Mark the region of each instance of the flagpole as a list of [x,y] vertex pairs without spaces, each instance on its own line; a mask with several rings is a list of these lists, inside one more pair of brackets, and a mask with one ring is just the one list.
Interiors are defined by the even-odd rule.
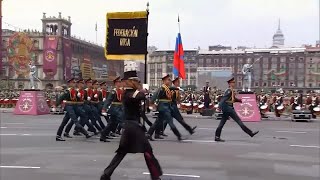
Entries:
[[96,24],[95,30],[96,32],[96,45],[97,43],[97,22]]
[[178,15],[178,24],[179,34],[180,32],[180,22],[179,13]]

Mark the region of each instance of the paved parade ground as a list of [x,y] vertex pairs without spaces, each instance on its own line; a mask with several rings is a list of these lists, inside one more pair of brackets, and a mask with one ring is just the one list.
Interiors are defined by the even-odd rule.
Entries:
[[[155,154],[161,164],[165,175],[163,180],[277,180],[315,180],[320,178],[320,144],[320,121],[306,122],[293,122],[286,120],[271,120],[258,123],[245,123],[253,130],[260,130],[259,134],[253,138],[248,137],[233,121],[227,122],[221,137],[227,141],[223,143],[214,142],[213,135],[219,121],[194,115],[184,115],[186,120],[189,124],[198,126],[197,132],[187,140],[179,143],[168,128],[166,132],[170,136],[164,140],[152,142]],[[26,116],[15,116],[10,113],[0,113],[1,123],[0,136],[1,140],[0,153],[0,180],[98,180],[102,171],[111,160],[118,145],[119,138],[115,139],[110,143],[101,143],[97,137],[87,140],[83,137],[75,137],[64,142],[55,142],[55,133],[62,119],[62,115]],[[118,180],[144,180],[149,179],[148,171],[142,154],[128,154],[115,172],[111,179]],[[179,126],[183,134],[188,134]]]

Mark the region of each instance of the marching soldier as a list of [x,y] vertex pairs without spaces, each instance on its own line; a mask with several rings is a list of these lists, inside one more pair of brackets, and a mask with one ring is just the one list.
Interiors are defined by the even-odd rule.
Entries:
[[157,128],[163,124],[164,120],[168,123],[171,129],[178,139],[179,141],[183,140],[180,133],[173,122],[172,111],[173,113],[172,100],[172,94],[170,88],[172,82],[171,81],[170,75],[167,75],[162,78],[163,84],[156,94],[152,97],[151,104],[154,104],[155,101],[158,100],[158,106],[157,108],[159,112],[158,118],[150,128],[147,134],[149,139],[153,141],[152,136],[156,128]]
[[[78,93],[75,88],[75,79],[73,78],[69,80],[68,81],[69,85],[69,89],[65,91],[63,95],[60,97],[58,103],[57,101],[57,105],[60,105],[64,100],[65,104],[65,109],[73,122],[82,134],[83,133],[86,137],[86,138],[90,138],[92,136],[88,134],[88,133],[80,123],[78,119],[78,116],[80,116],[80,119],[87,118],[86,114],[83,110],[78,108],[78,104],[82,103],[77,95]],[[64,118],[58,130],[56,138],[56,141],[65,141],[61,136],[63,130],[69,119],[65,118]]]
[[143,126],[140,121],[141,115],[140,117],[141,101],[145,101],[145,95],[138,90],[140,85],[139,80],[136,74],[136,71],[130,71],[124,73],[124,80],[126,81],[126,85],[123,96],[123,102],[125,111],[124,115],[125,117],[125,121],[124,130],[120,140],[119,147],[116,152],[117,153],[110,163],[108,167],[104,171],[103,175],[101,176],[100,180],[110,180],[112,175],[114,171],[126,155],[128,153],[143,153],[148,168],[151,176],[151,180],[160,180],[160,176],[162,175],[162,170],[158,161],[155,157],[151,146],[148,140],[145,135],[145,130],[144,132]]
[[235,82],[234,78],[231,78],[231,79],[227,81],[229,85],[229,88],[225,91],[224,95],[219,104],[219,106],[223,113],[222,118],[218,127],[216,130],[215,135],[215,141],[218,141],[223,142],[225,141],[220,138],[222,129],[224,126],[229,117],[230,117],[240,126],[242,130],[252,137],[256,135],[259,131],[253,132],[247,127],[245,126],[235,111],[233,105],[234,103],[238,102],[242,103],[242,100],[237,98],[236,98],[234,90]]
[[122,96],[123,92],[121,88],[122,85],[120,76],[113,80],[113,82],[116,88],[114,89],[110,92],[108,97],[103,106],[102,110],[102,114],[107,117],[107,111],[111,116],[108,125],[105,127],[101,133],[100,141],[104,142],[108,142],[106,139],[110,132],[115,130],[120,123],[121,123],[123,119],[123,115]]
[[191,135],[194,134],[196,127],[196,126],[192,128],[185,122],[179,110],[177,105],[180,101],[180,87],[179,89],[180,83],[180,79],[181,78],[177,77],[172,82],[174,86],[172,92],[172,107],[173,109],[172,114],[173,118],[174,118],[188,131]]

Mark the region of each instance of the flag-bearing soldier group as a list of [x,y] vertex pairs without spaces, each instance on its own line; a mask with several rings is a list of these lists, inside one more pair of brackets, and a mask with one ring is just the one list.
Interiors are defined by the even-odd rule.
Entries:
[[[83,134],[86,138],[90,138],[95,135],[100,136],[100,142],[107,142],[118,134],[121,135],[120,144],[115,156],[108,167],[104,171],[101,180],[106,180],[110,179],[113,172],[120,163],[127,153],[143,153],[152,179],[158,180],[162,173],[161,167],[153,154],[152,148],[148,140],[154,140],[153,135],[155,132],[155,139],[163,139],[167,123],[179,141],[184,139],[174,123],[175,118],[191,135],[195,133],[196,127],[192,127],[185,122],[183,117],[180,113],[178,106],[180,99],[179,77],[171,81],[170,75],[167,75],[162,78],[163,84],[151,98],[150,105],[156,108],[159,113],[153,125],[145,115],[146,111],[145,105],[147,104],[146,91],[144,91],[135,71],[129,71],[124,73],[123,78],[119,77],[113,80],[115,88],[110,91],[107,91],[106,83],[90,79],[77,79],[72,78],[67,81],[68,87],[59,98],[56,105],[63,104],[66,112],[58,129],[56,139],[58,141],[65,141],[65,138],[73,138],[70,134],[71,129],[75,124],[73,135],[79,135]],[[228,81],[229,86],[221,100],[220,105],[223,112],[223,117],[216,131],[215,141],[223,141],[220,137],[222,128],[229,117],[233,118],[247,134],[252,137],[259,132],[253,132],[244,125],[233,109],[233,103],[239,101],[235,96],[234,88],[234,78]],[[144,122],[147,122],[150,127],[147,131]],[[105,123],[101,118],[103,115]]]

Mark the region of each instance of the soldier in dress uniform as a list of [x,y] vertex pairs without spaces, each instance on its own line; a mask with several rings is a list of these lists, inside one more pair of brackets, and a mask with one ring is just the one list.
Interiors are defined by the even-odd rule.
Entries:
[[101,176],[100,180],[110,180],[112,175],[114,171],[123,159],[127,153],[143,153],[145,158],[146,163],[148,167],[152,180],[160,180],[160,176],[162,176],[162,170],[159,163],[155,157],[152,148],[145,135],[142,123],[140,122],[141,116],[140,117],[141,101],[146,100],[145,94],[139,91],[138,88],[140,87],[139,80],[137,76],[136,71],[130,71],[124,73],[124,79],[126,82],[125,88],[123,96],[124,113],[125,121],[124,130],[120,140],[119,147],[116,152],[117,153],[109,165],[104,171],[103,175]]
[[196,126],[192,128],[185,122],[181,114],[177,105],[179,102],[180,104],[180,79],[181,78],[177,77],[172,82],[174,86],[173,85],[172,92],[172,107],[173,109],[172,114],[173,118],[174,118],[188,131],[191,135],[194,134],[196,127]]
[[164,121],[166,121],[169,125],[174,134],[176,135],[179,141],[183,140],[180,133],[173,122],[172,111],[173,113],[172,100],[172,94],[170,88],[171,84],[172,84],[171,80],[170,75],[167,75],[162,78],[163,84],[161,88],[159,88],[158,92],[153,96],[151,100],[151,104],[154,104],[157,99],[158,101],[158,105],[157,109],[159,112],[157,120],[153,124],[148,131],[148,138],[153,141],[152,136],[156,128],[159,128],[159,126],[162,126]]
[[99,105],[100,101],[99,100],[99,93],[100,91],[98,90],[99,86],[99,82],[96,80],[94,80],[92,84],[93,84],[93,96],[91,100],[91,108],[93,112],[93,114],[95,118],[98,122],[101,128],[101,130],[105,128],[105,126],[101,119],[101,109],[99,112]]
[[238,102],[242,103],[242,100],[240,99],[236,98],[234,90],[235,82],[234,78],[231,78],[231,79],[227,81],[229,85],[229,88],[225,91],[224,95],[221,100],[219,104],[219,106],[223,113],[222,118],[218,127],[216,130],[215,135],[215,141],[219,141],[223,142],[225,141],[220,138],[222,129],[224,126],[229,117],[230,117],[236,121],[236,123],[240,126],[242,130],[252,137],[258,133],[260,131],[253,132],[247,127],[245,126],[235,111],[233,105],[234,103]]
[[[109,93],[107,89],[107,83],[105,82],[101,82],[100,85],[100,90],[98,94],[99,97],[98,110],[101,114],[103,107],[103,106],[108,97]],[[107,122],[109,121],[108,118],[108,116],[104,116]]]
[[108,142],[106,139],[110,132],[115,130],[120,123],[122,123],[123,119],[123,113],[122,98],[123,90],[121,89],[122,85],[121,82],[121,78],[120,76],[113,80],[113,82],[116,88],[114,89],[110,92],[108,97],[103,106],[102,110],[102,114],[107,117],[107,111],[111,116],[108,125],[105,127],[101,133],[100,141],[104,142]]
[[[91,137],[81,124],[78,118],[80,115],[80,118],[87,118],[86,113],[82,109],[78,108],[78,104],[82,103],[77,95],[78,93],[76,89],[75,88],[75,83],[76,83],[74,78],[68,80],[69,85],[69,89],[65,90],[64,94],[60,97],[56,105],[60,105],[64,100],[65,104],[65,109],[73,122],[79,130],[82,133],[87,137],[85,138],[89,138]],[[61,136],[64,126],[67,124],[68,120],[64,119],[61,124],[58,130],[56,138],[56,141],[65,141]]]

